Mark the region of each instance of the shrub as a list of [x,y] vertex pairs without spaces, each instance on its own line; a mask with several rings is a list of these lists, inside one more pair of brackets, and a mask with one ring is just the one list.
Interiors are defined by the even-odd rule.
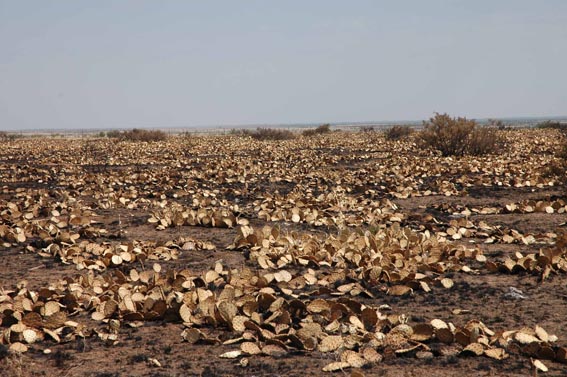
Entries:
[[550,129],[567,130],[567,123],[561,123],[557,121],[546,120],[548,121],[541,122],[536,125],[536,128],[541,129]]
[[497,152],[504,147],[504,143],[496,128],[484,127],[475,127],[475,129],[471,132],[468,143],[468,148],[467,153],[471,155],[478,156]]
[[555,159],[549,163],[544,171],[544,176],[549,177],[553,177],[557,179],[561,183],[567,184],[567,138],[563,138],[563,141],[555,155],[556,159]]
[[360,129],[360,131],[367,133],[376,131],[374,126],[361,126]]
[[121,132],[119,137],[121,140],[139,142],[149,142],[162,141],[167,139],[167,135],[165,132],[158,130],[146,130],[138,129],[134,128],[133,130]]
[[565,180],[565,176],[567,173],[567,164],[565,160],[557,160],[549,163],[546,167],[544,171],[543,176],[548,178],[553,177],[557,177],[561,181]]
[[112,130],[107,132],[106,133],[106,137],[111,138],[120,138],[120,137],[122,133],[120,131],[116,130]]
[[308,137],[317,135],[324,134],[331,132],[330,125],[331,124],[323,124],[314,129],[309,129],[302,132],[302,135]]
[[558,157],[564,160],[564,161],[567,165],[567,138],[564,137],[562,145],[560,146],[560,150],[558,151],[557,156]]
[[184,132],[180,132],[178,136],[181,138],[185,139],[189,139],[193,137],[192,136],[191,132],[187,131],[182,131]]
[[513,129],[510,124],[508,124],[501,120],[489,119],[488,118],[487,127],[489,127],[494,128],[500,130],[511,130]]
[[243,137],[250,136],[254,133],[252,130],[246,129],[232,129],[229,131],[229,135],[239,136]]
[[420,140],[423,146],[439,150],[443,156],[462,156],[468,154],[475,155],[479,155],[497,152],[503,145],[502,140],[495,129],[486,127],[482,128],[478,127],[476,121],[467,119],[463,117],[453,118],[446,114],[441,114],[437,113],[428,121],[424,122],[424,128],[420,135]]
[[394,126],[390,128],[385,131],[385,135],[386,139],[391,140],[398,140],[406,138],[413,133],[414,130],[408,125],[394,125]]
[[22,137],[22,136],[17,134],[9,133],[5,131],[0,131],[0,141],[12,141]]
[[247,131],[249,132],[243,132],[244,134],[248,134],[252,137],[257,140],[289,140],[295,138],[295,134],[288,130],[283,129],[263,128],[259,128],[253,132]]
[[567,189],[567,133],[564,129],[563,132],[558,135],[559,139],[559,144],[557,149],[554,154],[554,159],[549,162],[543,172],[543,175],[548,178],[554,178],[559,182],[565,184],[565,189]]

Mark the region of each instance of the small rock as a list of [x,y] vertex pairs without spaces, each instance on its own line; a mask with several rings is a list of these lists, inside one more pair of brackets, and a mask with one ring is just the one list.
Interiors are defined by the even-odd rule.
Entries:
[[514,287],[509,287],[507,292],[504,295],[505,298],[510,299],[518,300],[519,299],[525,299],[528,297],[524,295],[522,291]]

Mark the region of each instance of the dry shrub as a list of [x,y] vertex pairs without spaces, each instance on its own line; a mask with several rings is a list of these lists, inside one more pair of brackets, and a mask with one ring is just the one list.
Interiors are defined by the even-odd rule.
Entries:
[[167,139],[167,135],[165,132],[158,130],[146,130],[138,129],[134,128],[133,130],[121,132],[119,137],[121,140],[137,142],[149,142],[162,141]]
[[501,120],[492,119],[488,119],[487,126],[487,127],[494,128],[500,130],[508,131],[513,130],[513,129],[512,125]]
[[565,176],[567,173],[567,165],[565,161],[563,160],[556,160],[549,163],[544,171],[544,176],[549,178],[553,177],[557,177],[560,179],[559,180],[563,181]]
[[394,125],[394,126],[390,128],[385,131],[385,135],[386,139],[391,140],[400,140],[408,137],[412,134],[414,130],[408,125]]
[[564,137],[563,142],[556,156],[562,159],[567,163],[567,137]]
[[247,129],[232,129],[229,131],[229,135],[237,136],[242,137],[253,136],[251,135],[255,132],[254,131]]
[[[558,130],[563,138],[567,138],[567,123],[560,123],[562,122],[548,120],[537,124],[535,128],[542,129],[549,129]],[[567,154],[567,152],[562,152],[566,154]]]
[[476,121],[467,119],[463,117],[453,118],[446,114],[441,114],[437,113],[430,120],[424,123],[424,129],[419,136],[422,146],[440,151],[443,156],[481,155],[499,152],[503,146],[503,142],[496,129],[487,127],[482,128],[477,125]]
[[567,123],[563,123],[556,121],[546,120],[548,121],[541,122],[536,125],[536,128],[541,129],[556,129],[562,131],[566,131],[567,129]]
[[323,124],[314,129],[309,129],[302,132],[302,135],[305,136],[309,137],[317,135],[325,134],[331,132],[330,125],[331,124]]
[[561,145],[555,155],[556,159],[549,163],[544,172],[545,177],[555,177],[559,182],[567,184],[567,135],[563,136]]
[[120,138],[120,137],[122,133],[120,131],[116,130],[112,130],[107,132],[106,133],[106,137],[111,138]]
[[5,142],[11,141],[21,137],[20,135],[12,134],[9,133],[5,131],[0,131],[0,141]]
[[495,153],[502,149],[504,145],[503,141],[496,128],[482,127],[476,127],[469,136],[467,153],[476,156]]
[[188,131],[184,131],[180,133],[179,133],[178,137],[179,137],[185,140],[191,139],[194,136]]
[[248,135],[257,140],[289,140],[295,138],[295,134],[289,130],[268,128],[257,128],[257,130],[253,132],[249,131],[243,130],[243,135]]
[[363,132],[367,133],[376,131],[375,127],[373,126],[362,126],[361,125],[360,130]]

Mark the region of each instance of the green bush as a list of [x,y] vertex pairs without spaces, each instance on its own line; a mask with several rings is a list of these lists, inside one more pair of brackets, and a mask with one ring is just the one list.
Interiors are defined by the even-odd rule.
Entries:
[[467,119],[463,117],[453,118],[446,114],[435,113],[435,116],[428,121],[424,122],[424,128],[419,137],[421,144],[425,147],[434,149],[440,151],[443,156],[483,155],[498,152],[503,146],[503,141],[496,129],[488,127],[478,127],[476,121]]

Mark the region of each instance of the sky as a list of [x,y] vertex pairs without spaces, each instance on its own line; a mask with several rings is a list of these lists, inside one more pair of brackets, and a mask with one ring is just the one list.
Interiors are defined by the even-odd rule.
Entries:
[[395,1],[367,0],[205,1],[87,0],[0,0],[0,130],[226,126],[236,125],[416,120],[427,119],[437,112],[472,118],[566,116],[567,108],[567,0],[405,0]]

